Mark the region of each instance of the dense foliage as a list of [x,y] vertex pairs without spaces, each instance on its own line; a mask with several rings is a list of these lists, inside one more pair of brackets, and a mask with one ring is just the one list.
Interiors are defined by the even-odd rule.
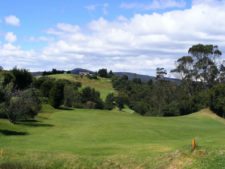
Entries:
[[33,119],[38,113],[40,111],[41,107],[41,103],[39,99],[39,92],[33,88],[32,87],[32,82],[33,78],[31,74],[27,70],[14,68],[13,70],[9,71],[1,71],[0,82],[0,118],[7,118],[13,123],[15,123],[21,120]]
[[167,71],[161,67],[156,69],[156,78],[146,83],[141,82],[141,79],[136,78],[131,81],[130,82],[126,76],[120,77],[113,77],[113,85],[116,90],[118,90],[123,99],[130,108],[142,115],[163,116],[185,115],[206,107],[209,107],[219,115],[224,117],[225,107],[225,84],[223,84],[225,77],[225,69],[224,65],[220,65],[217,61],[222,54],[218,47],[213,45],[205,45],[199,44],[191,47],[188,52],[190,56],[184,56],[178,59],[176,64],[176,68],[170,71],[182,80],[176,82],[168,81],[165,77]]
[[113,73],[110,69],[109,73],[108,70],[104,68],[100,69],[99,69],[97,73],[98,76],[105,78],[111,78],[113,75]]
[[104,107],[104,103],[101,99],[100,97],[100,93],[94,89],[89,87],[87,87],[80,89],[82,83],[78,82],[73,82],[66,80],[57,80],[47,77],[42,77],[37,79],[34,81],[34,85],[38,90],[39,88],[42,97],[47,98],[48,101],[53,107],[58,108],[61,106],[71,107],[76,108],[82,108],[99,109],[103,109]]
[[66,71],[62,70],[53,69],[50,71],[44,71],[42,74],[43,76],[48,75],[59,74],[68,73],[72,73],[70,71]]

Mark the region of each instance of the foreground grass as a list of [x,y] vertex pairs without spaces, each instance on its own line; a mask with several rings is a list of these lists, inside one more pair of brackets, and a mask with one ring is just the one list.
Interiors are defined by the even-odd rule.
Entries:
[[[207,110],[202,111],[188,116],[167,118],[153,117],[142,117],[130,112],[119,112],[116,110],[111,111],[99,110],[55,110],[49,106],[45,105],[36,122],[25,122],[20,124],[14,125],[5,120],[0,120],[0,169],[41,168],[63,168],[67,169],[74,168],[154,168],[221,168],[225,167],[225,147],[224,143],[225,137],[225,126],[224,121],[215,116]],[[196,138],[199,147],[196,151],[191,152],[190,145],[192,138]]]
[[77,82],[81,82],[82,83],[82,87],[90,87],[94,88],[98,91],[100,92],[102,100],[103,99],[105,99],[108,94],[111,93],[116,93],[112,86],[111,79],[103,78],[98,77],[98,80],[92,79],[90,79],[86,77],[81,78],[79,75],[67,74],[57,74],[48,76],[57,79],[64,79]]

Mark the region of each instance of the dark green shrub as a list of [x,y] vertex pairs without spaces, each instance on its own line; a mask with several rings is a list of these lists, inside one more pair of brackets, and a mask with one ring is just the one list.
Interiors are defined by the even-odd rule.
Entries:
[[11,71],[15,78],[15,80],[14,85],[16,89],[24,89],[29,87],[32,82],[33,76],[32,78],[32,74],[25,69],[21,69],[15,68]]
[[107,95],[105,102],[104,108],[108,110],[112,110],[114,107],[114,103],[115,99],[113,93],[111,93]]

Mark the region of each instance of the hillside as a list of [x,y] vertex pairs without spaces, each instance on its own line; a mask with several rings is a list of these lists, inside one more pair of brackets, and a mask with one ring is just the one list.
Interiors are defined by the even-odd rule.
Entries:
[[[154,80],[156,79],[155,76],[144,75],[135,73],[127,72],[116,72],[114,73],[115,75],[120,77],[125,75],[128,76],[129,80],[131,80],[135,78],[139,78],[140,79],[144,82],[148,82],[150,80]],[[176,83],[178,83],[179,85],[180,81],[179,79],[178,79],[166,77],[164,78],[168,81],[170,81]]]
[[[181,168],[222,168],[225,164],[225,148],[224,144],[225,136],[225,125],[219,120],[208,115],[209,113],[205,109],[201,112],[187,116],[167,118],[151,117],[144,117],[124,112],[100,110],[87,110],[83,109],[69,110],[57,110],[45,105],[36,122],[25,122],[20,124],[14,125],[5,120],[0,120],[0,169],[15,168],[12,166],[24,166],[20,168],[36,168],[40,169],[49,168],[103,168]],[[196,138],[199,147],[195,152],[191,153],[190,143],[193,138]]]
[[116,93],[112,86],[111,81],[110,79],[102,78],[99,77],[98,80],[93,80],[86,77],[81,78],[79,75],[67,74],[58,74],[54,75],[50,75],[48,76],[57,79],[65,79],[78,82],[81,82],[83,87],[87,87],[88,86],[94,88],[98,91],[100,92],[102,100],[103,99],[105,99],[108,94],[111,93]]

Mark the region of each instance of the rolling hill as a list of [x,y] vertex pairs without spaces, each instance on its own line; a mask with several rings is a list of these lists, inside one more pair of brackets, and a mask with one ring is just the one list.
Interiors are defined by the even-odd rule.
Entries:
[[109,93],[116,93],[112,86],[111,80],[106,78],[100,78],[99,76],[98,80],[92,79],[90,79],[86,77],[81,78],[79,75],[71,74],[58,74],[54,75],[50,75],[48,76],[57,79],[64,79],[76,82],[80,82],[82,83],[82,87],[86,87],[88,86],[94,88],[98,91],[100,92],[101,96],[102,99],[104,100]]

